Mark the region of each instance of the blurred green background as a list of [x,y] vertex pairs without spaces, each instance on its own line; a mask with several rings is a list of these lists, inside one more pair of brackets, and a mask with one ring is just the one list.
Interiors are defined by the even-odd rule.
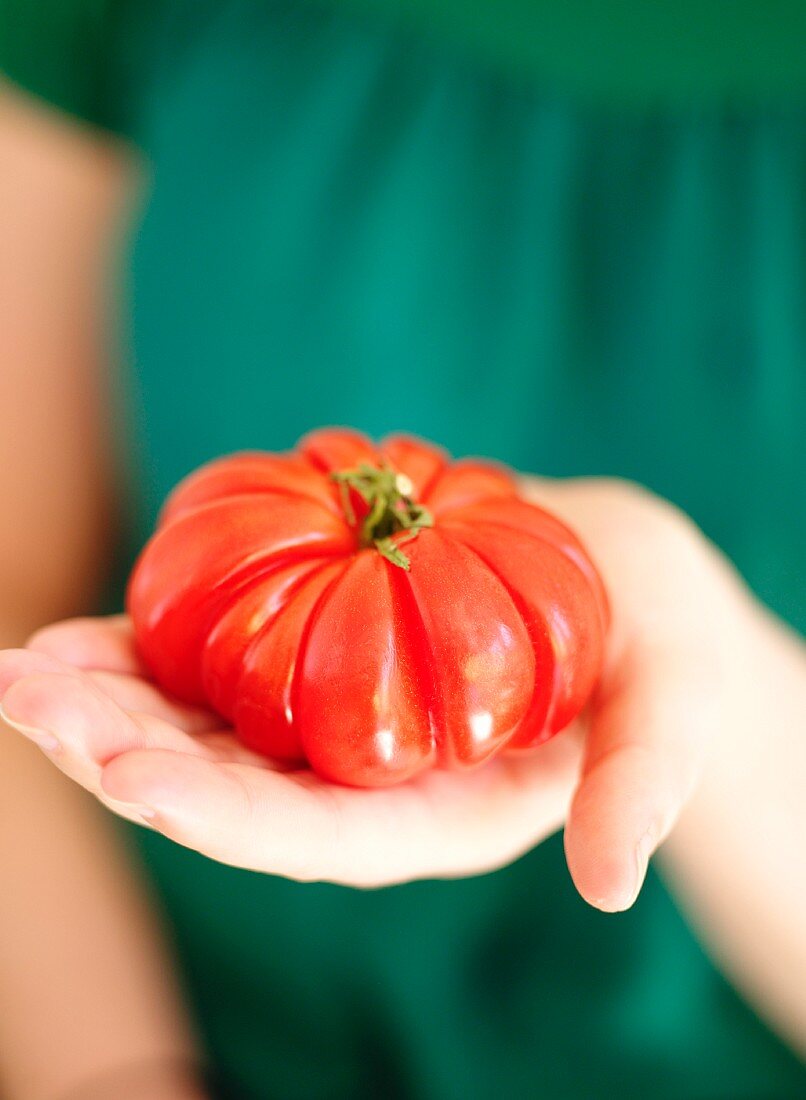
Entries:
[[[150,183],[122,260],[118,438],[133,489],[121,571],[148,534],[161,499],[183,474],[212,455],[243,448],[285,449],[312,426],[340,422],[377,434],[402,428],[435,439],[456,453],[490,454],[522,469],[551,475],[608,474],[637,479],[681,506],[727,551],[764,601],[804,629],[804,368],[806,341],[806,7],[799,3],[565,3],[542,0],[191,0],[1,2],[0,62],[14,81],[70,113],[123,136],[146,155]],[[297,884],[223,868],[141,830],[132,832],[176,931],[183,969],[223,1097],[479,1097],[794,1098],[806,1095],[806,1071],[762,1026],[707,961],[656,877],[631,913],[613,918],[588,910],[571,889],[557,838],[495,875],[453,883],[421,883],[372,893]]]

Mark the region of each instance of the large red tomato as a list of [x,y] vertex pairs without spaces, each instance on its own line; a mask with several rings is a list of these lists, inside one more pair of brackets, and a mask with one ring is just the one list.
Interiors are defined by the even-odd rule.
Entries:
[[583,708],[600,671],[608,613],[604,588],[584,548],[563,522],[519,496],[516,478],[501,466],[475,460],[451,461],[441,449],[410,437],[392,436],[376,447],[366,437],[347,429],[323,429],[306,436],[293,454],[243,453],[213,461],[190,475],[173,491],[130,579],[127,601],[141,655],[162,687],[185,700],[209,705],[230,721],[245,744],[271,757],[309,763],[321,776],[351,785],[378,786],[402,781],[429,767],[466,768],[500,751],[534,747],[568,724]]

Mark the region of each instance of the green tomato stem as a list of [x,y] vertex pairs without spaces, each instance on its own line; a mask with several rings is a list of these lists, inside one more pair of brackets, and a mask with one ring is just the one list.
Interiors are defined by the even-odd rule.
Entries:
[[[339,486],[344,514],[351,527],[358,527],[358,522],[350,496],[350,489],[355,490],[367,504],[368,511],[358,530],[359,543],[362,547],[373,546],[391,563],[406,570],[410,569],[410,560],[399,548],[401,542],[414,538],[422,528],[433,526],[433,518],[427,510],[412,499],[412,485],[406,477],[385,466],[380,468],[363,463],[353,469],[334,472],[330,475]],[[392,536],[402,531],[407,533],[396,541]]]

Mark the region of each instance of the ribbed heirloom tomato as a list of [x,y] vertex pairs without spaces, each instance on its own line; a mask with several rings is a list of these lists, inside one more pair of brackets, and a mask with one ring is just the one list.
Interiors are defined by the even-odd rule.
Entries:
[[376,447],[359,432],[325,428],[304,437],[293,454],[245,453],[219,459],[190,474],[171,494],[129,582],[127,601],[141,655],[160,685],[181,699],[210,706],[231,722],[242,742],[270,757],[310,764],[323,778],[363,787],[399,783],[430,767],[467,768],[502,750],[528,750],[566,726],[582,710],[600,671],[608,614],[605,592],[593,564],[576,536],[554,516],[519,496],[517,479],[503,467],[478,460],[451,461],[439,447],[407,436],[391,436]]

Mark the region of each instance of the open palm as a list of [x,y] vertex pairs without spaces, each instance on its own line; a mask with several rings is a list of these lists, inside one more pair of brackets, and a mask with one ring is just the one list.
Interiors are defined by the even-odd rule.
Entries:
[[178,842],[226,863],[303,880],[325,880],[359,886],[378,886],[419,878],[470,875],[504,865],[566,823],[566,849],[573,878],[585,899],[605,910],[631,905],[640,887],[649,855],[669,831],[693,786],[708,747],[722,693],[718,635],[729,627],[738,588],[730,570],[688,522],[668,506],[633,486],[604,479],[552,483],[527,479],[526,492],[577,528],[592,552],[611,594],[613,621],[605,674],[585,717],[533,753],[498,757],[472,772],[432,771],[394,788],[357,790],[327,783],[308,770],[282,770],[242,746],[216,715],[172,701],[151,682],[138,660],[127,618],[73,620],[41,630],[24,649],[0,653],[0,692],[5,719],[37,742],[64,772],[120,815],[146,824]]

